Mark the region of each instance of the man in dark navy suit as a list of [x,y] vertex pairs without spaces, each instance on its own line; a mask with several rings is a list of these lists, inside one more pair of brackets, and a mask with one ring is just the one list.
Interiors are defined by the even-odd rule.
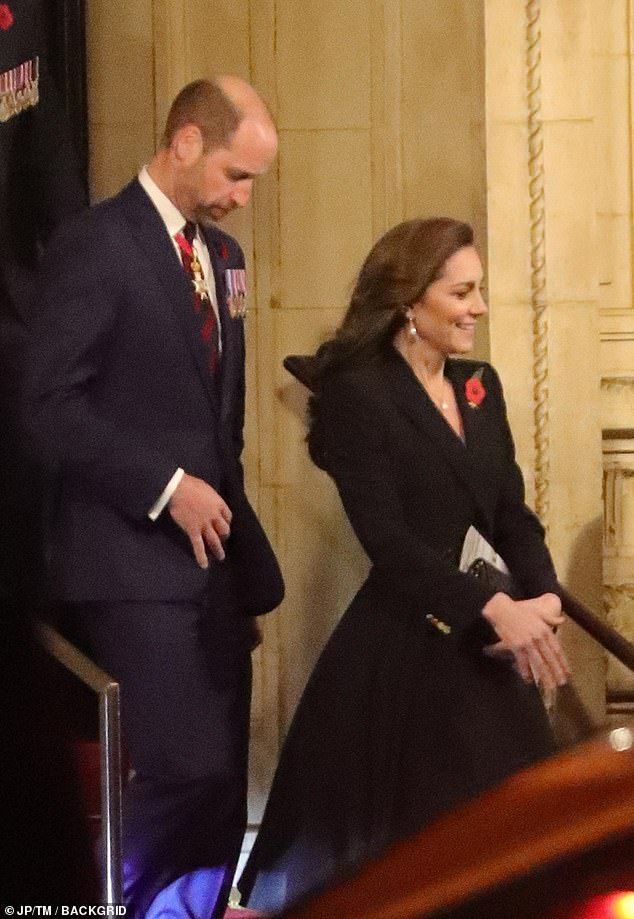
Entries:
[[14,0],[0,4],[0,415],[2,426],[0,451],[0,596],[29,608],[40,598],[41,573],[39,527],[40,508],[39,485],[25,459],[16,426],[16,408],[25,347],[25,324],[30,308],[36,267],[40,250],[57,222],[83,206],[85,198],[76,157],[71,144],[64,110],[46,67],[41,0]]
[[254,178],[268,170],[277,150],[277,135],[268,110],[253,88],[235,76],[188,84],[172,104],[161,147],[147,167],[122,192],[62,226],[46,252],[34,321],[26,391],[25,421],[35,447],[60,465],[62,482],[50,539],[51,576],[55,594],[66,605],[74,632],[94,659],[121,683],[123,734],[134,772],[124,800],[124,884],[126,901],[135,916],[217,917],[223,913],[245,826],[252,617],[280,604],[284,587],[272,549],[245,495],[241,460],[244,407],[244,255],[235,240],[215,227],[215,222],[249,201]]

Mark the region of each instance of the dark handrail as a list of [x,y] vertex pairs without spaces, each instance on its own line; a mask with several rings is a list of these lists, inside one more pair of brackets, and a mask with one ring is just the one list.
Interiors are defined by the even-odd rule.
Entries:
[[589,610],[576,598],[560,585],[559,594],[565,614],[585,631],[605,649],[631,670],[634,671],[634,645],[618,632]]
[[121,739],[120,734],[120,703],[119,684],[48,624],[38,623],[38,633],[42,645],[57,661],[82,682],[99,695],[100,759],[101,787],[102,897],[104,905],[120,905],[123,901],[122,875]]

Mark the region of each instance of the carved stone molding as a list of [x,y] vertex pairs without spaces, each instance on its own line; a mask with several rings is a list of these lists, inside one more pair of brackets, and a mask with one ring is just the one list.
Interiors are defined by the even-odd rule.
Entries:
[[634,377],[624,375],[622,376],[604,376],[601,380],[601,389],[608,391],[621,391],[629,389],[634,390]]
[[604,598],[606,613],[609,619],[616,609],[622,608],[626,604],[630,605],[634,611],[634,584],[629,585],[620,585],[616,587],[607,587],[604,591]]
[[610,589],[623,590],[623,586],[634,582],[634,454],[630,452],[611,453],[604,451],[603,498],[604,507],[603,512],[604,529],[603,536],[603,558],[604,582]]
[[537,0],[529,0],[526,5],[526,69],[528,116],[528,150],[531,257],[531,300],[533,316],[533,385],[535,436],[535,509],[547,530],[549,513],[549,468],[548,309],[546,293],[545,214],[543,135],[541,113],[541,3]]
[[[625,584],[617,586],[604,588],[604,601],[607,621],[615,629],[631,641],[634,636],[634,584]],[[614,658],[608,657],[607,682],[608,697],[617,698],[625,697],[629,698],[634,690],[634,674],[626,667]]]
[[[604,483],[603,487],[604,513],[603,555],[604,585],[603,597],[606,621],[621,634],[630,640],[634,639],[634,438],[634,431],[626,429],[603,431],[603,447]],[[606,682],[609,703],[629,698],[634,691],[634,674],[612,657],[608,656]]]

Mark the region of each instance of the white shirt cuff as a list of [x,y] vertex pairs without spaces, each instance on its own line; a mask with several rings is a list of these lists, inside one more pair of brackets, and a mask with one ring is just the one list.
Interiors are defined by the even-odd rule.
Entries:
[[176,471],[159,497],[149,510],[148,515],[151,520],[155,522],[169,501],[181,480],[184,474],[184,470],[179,467]]

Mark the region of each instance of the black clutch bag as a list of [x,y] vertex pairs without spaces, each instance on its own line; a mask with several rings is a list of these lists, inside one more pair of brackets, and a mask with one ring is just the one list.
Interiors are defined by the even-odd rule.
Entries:
[[482,558],[477,558],[471,564],[467,570],[468,574],[476,578],[482,583],[484,587],[494,592],[502,592],[508,594],[512,599],[517,600],[524,599],[523,593],[509,573],[502,571],[489,562]]
[[[514,600],[523,599],[523,595],[514,581],[511,574],[501,570],[491,563],[483,558],[477,558],[469,566],[466,573],[478,579],[484,587],[494,593],[501,592],[507,594]],[[510,650],[495,651],[494,655],[498,661],[511,665],[515,662],[514,656]],[[490,644],[496,645],[498,638],[492,626],[489,626],[491,633]],[[486,646],[483,653],[489,654],[491,653]]]

